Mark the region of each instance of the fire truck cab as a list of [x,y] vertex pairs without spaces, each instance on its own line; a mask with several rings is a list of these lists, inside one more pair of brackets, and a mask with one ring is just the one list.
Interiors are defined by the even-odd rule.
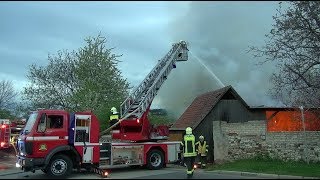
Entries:
[[32,113],[29,118],[23,131],[22,131],[18,140],[17,146],[19,154],[17,156],[17,167],[21,167],[24,171],[32,171],[40,169],[44,172],[54,176],[67,175],[71,173],[73,168],[79,168],[82,162],[87,162],[90,158],[90,162],[95,163],[99,163],[98,153],[86,152],[87,149],[95,150],[95,152],[99,152],[98,133],[99,126],[98,121],[94,115],[90,113],[78,113],[77,116],[85,116],[90,117],[90,121],[86,119],[87,123],[86,126],[79,128],[75,126],[75,114],[70,114],[62,110],[40,110]]

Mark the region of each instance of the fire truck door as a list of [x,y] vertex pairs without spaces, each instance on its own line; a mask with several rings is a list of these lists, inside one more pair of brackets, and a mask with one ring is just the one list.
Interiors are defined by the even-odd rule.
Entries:
[[28,137],[30,141],[33,141],[33,152],[41,157],[46,156],[50,151],[59,146],[68,144],[67,124],[67,120],[64,115],[52,113],[47,113],[47,114],[42,116],[46,116],[46,120],[42,122],[40,121],[37,128],[37,131],[35,132],[33,137]]
[[75,127],[74,140],[75,140],[74,144],[79,153],[82,155],[82,162],[84,163],[88,163],[92,162],[93,158],[93,147],[90,141],[91,118],[91,115],[75,115]]

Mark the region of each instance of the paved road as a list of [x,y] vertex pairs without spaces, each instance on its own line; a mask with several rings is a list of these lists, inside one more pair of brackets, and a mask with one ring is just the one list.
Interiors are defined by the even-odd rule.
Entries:
[[[186,179],[186,171],[184,167],[178,166],[168,165],[168,167],[160,170],[149,170],[141,168],[126,168],[109,170],[110,174],[106,179]],[[30,172],[23,172],[15,167],[15,160],[14,150],[0,150],[0,179],[48,179],[49,177],[41,171],[39,170],[34,173]],[[198,168],[195,172],[193,179],[257,179],[255,178],[242,176],[230,175],[226,175],[210,172],[206,172]],[[96,174],[87,172],[75,172],[67,179],[101,179],[102,177]]]
[[10,149],[12,148],[8,149],[4,149],[0,150],[0,172],[4,170],[14,168],[15,166],[15,158],[16,160],[14,149]]
[[[186,179],[186,173],[185,169],[181,168],[172,167],[168,167],[160,170],[148,170],[139,168],[135,169],[130,168],[126,168],[110,170],[110,175],[105,179]],[[36,171],[35,173],[27,172],[22,172],[17,169],[8,169],[8,170],[0,172],[0,179],[44,179],[48,179],[47,175],[46,175],[40,171]],[[199,169],[200,170],[196,170],[193,179],[255,179],[257,178],[240,176],[219,174],[211,172],[205,172]],[[103,179],[99,175],[91,173],[85,172],[82,173],[76,172],[67,179]]]

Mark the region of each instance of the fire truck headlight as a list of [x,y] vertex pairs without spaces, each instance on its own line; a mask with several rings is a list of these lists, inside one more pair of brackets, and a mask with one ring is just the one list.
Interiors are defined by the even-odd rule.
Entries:
[[21,167],[19,163],[16,163],[16,167],[19,168]]
[[3,147],[4,147],[5,143],[6,142],[1,142],[1,145],[0,146]]
[[106,177],[110,174],[106,171],[104,173],[103,171],[103,176]]

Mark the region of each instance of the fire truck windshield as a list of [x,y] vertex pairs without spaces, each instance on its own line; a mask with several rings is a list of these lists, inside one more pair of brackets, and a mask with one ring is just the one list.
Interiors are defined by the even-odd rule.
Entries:
[[28,134],[30,132],[34,125],[38,114],[39,113],[35,112],[33,113],[32,113],[26,123],[25,127],[23,131],[23,134]]

